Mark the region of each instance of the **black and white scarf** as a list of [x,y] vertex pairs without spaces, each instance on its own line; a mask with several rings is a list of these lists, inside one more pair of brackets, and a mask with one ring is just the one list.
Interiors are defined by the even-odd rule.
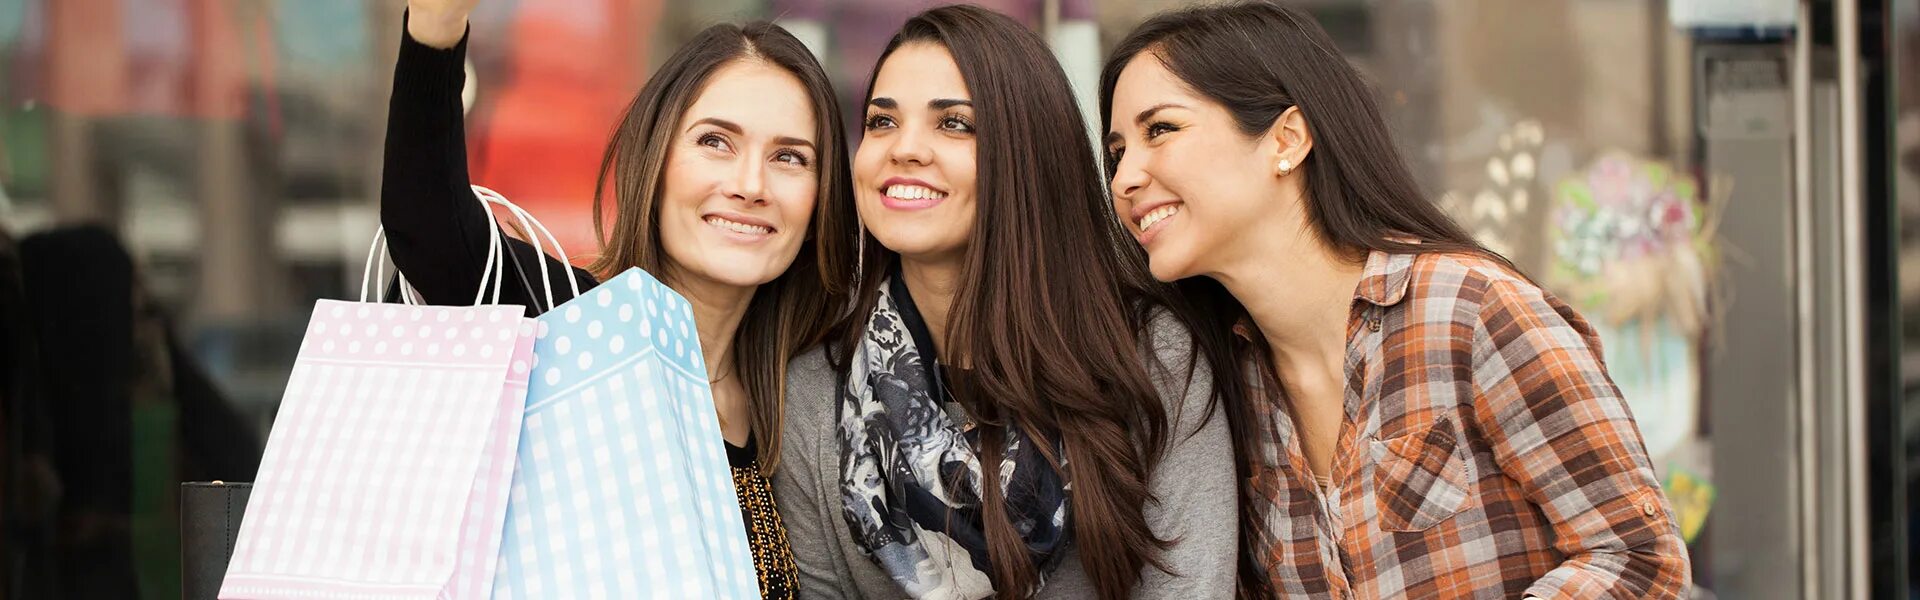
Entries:
[[[934,359],[926,328],[897,272],[883,287],[860,344],[855,348],[838,406],[843,514],[857,545],[913,598],[973,600],[994,594],[981,507],[982,466],[976,451],[979,436],[955,423],[943,406],[948,397]],[[1067,488],[1059,474],[1017,427],[1008,427],[998,482],[1006,496],[1009,516],[1027,546],[1042,581],[1060,561],[1069,542]]]

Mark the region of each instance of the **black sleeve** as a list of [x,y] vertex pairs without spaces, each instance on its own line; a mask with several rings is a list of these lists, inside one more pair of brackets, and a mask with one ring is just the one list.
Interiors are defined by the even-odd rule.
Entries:
[[[453,48],[441,50],[413,40],[405,28],[396,65],[386,138],[381,193],[381,221],[386,231],[391,259],[428,304],[471,305],[479,286],[489,247],[488,234],[501,236],[509,258],[499,303],[525,306],[530,317],[546,310],[545,292],[531,282],[541,273],[537,260],[546,260],[557,303],[571,298],[564,269],[571,268],[490,226],[486,214],[469,187],[461,92],[464,82],[465,37]],[[574,269],[583,291],[597,282],[584,270]]]

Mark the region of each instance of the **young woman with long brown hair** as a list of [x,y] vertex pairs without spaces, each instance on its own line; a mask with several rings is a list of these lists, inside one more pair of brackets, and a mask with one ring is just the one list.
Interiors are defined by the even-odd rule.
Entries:
[[1233,355],[1217,377],[1257,383],[1271,402],[1238,401],[1228,410],[1264,451],[1241,457],[1248,462],[1249,547],[1259,583],[1276,595],[1348,598],[1683,598],[1690,583],[1688,557],[1627,406],[1608,377],[1594,331],[1577,313],[1479,244],[1424,198],[1396,151],[1371,92],[1321,28],[1300,11],[1258,1],[1171,12],[1146,22],[1116,47],[1102,78],[1101,99],[1114,203],[1162,281],[1178,281],[1205,321],[1195,331],[1207,353]]
[[[788,32],[768,23],[711,26],[670,56],[641,89],[621,120],[601,164],[594,215],[605,250],[591,269],[574,273],[589,284],[632,267],[642,267],[691,301],[718,413],[765,598],[794,597],[797,581],[785,530],[767,479],[779,462],[786,365],[798,352],[819,343],[831,323],[817,318],[847,304],[844,282],[851,280],[858,229],[849,201],[842,122],[827,77],[810,52]],[[455,303],[472,297],[492,237],[506,235],[492,227],[468,186],[460,94],[467,17],[477,0],[410,0],[406,34],[396,67],[383,176],[381,214],[395,263],[428,303]],[[525,243],[508,238],[507,284],[502,302],[527,305],[530,315],[550,308],[532,291],[541,273],[551,273],[555,288],[564,289],[567,268]],[[602,222],[607,203],[614,209],[612,223]]]
[[1165,309],[1138,248],[1126,243],[1103,192],[1093,144],[1062,71],[1038,35],[1004,15],[968,5],[929,10],[910,20],[882,54],[866,94],[863,141],[853,161],[855,202],[867,232],[854,314],[843,337],[790,369],[787,455],[774,487],[789,514],[796,554],[807,597],[1024,598],[1221,598],[1233,595],[1237,524],[1233,460],[1225,418],[1212,411],[1213,390],[1205,361],[1192,360],[1187,330]]

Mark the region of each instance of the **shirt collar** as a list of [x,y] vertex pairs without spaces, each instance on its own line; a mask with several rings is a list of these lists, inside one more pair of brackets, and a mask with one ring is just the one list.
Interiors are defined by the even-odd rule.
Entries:
[[1400,302],[1405,296],[1410,283],[1415,254],[1394,254],[1379,250],[1369,252],[1363,276],[1356,289],[1355,298],[1382,307],[1392,306]]

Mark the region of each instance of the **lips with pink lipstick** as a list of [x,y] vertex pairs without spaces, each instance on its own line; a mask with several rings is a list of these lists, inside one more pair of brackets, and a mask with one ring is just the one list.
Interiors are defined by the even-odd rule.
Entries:
[[921,180],[903,177],[894,177],[886,180],[879,190],[882,195],[882,204],[888,208],[896,210],[921,210],[933,207],[944,201],[948,195],[946,191]]
[[1146,246],[1162,231],[1170,225],[1169,220],[1184,210],[1184,203],[1178,200],[1166,200],[1137,204],[1130,215],[1135,226],[1135,237],[1142,246]]
[[763,219],[732,212],[720,211],[707,213],[702,218],[705,223],[719,232],[726,238],[745,243],[759,242],[771,238],[777,230],[772,224]]

